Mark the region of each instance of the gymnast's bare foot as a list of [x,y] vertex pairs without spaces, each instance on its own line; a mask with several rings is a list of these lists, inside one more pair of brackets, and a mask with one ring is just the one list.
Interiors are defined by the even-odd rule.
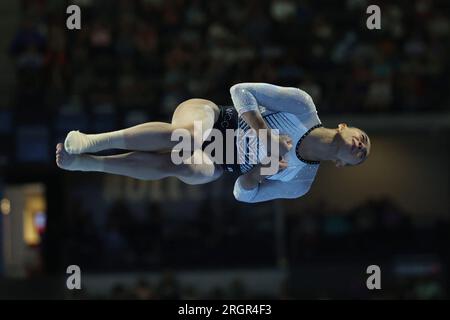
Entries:
[[67,170],[77,170],[76,166],[75,165],[76,155],[72,155],[68,153],[65,149],[63,144],[59,142],[56,146],[56,164],[61,168]]

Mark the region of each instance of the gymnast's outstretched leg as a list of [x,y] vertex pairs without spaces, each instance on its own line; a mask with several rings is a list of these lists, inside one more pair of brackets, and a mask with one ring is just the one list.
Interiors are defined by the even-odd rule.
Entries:
[[[100,172],[115,174],[129,177],[141,180],[157,180],[169,177],[175,177],[188,184],[201,184],[210,182],[218,179],[223,172],[220,166],[215,166],[211,159],[205,153],[200,150],[195,152],[181,164],[177,165],[172,162],[170,153],[136,152],[131,152],[124,154],[108,156],[80,155],[70,155],[64,148],[63,144],[59,143],[56,147],[56,161],[58,166],[63,169],[71,171]],[[200,156],[201,161],[198,161]]]

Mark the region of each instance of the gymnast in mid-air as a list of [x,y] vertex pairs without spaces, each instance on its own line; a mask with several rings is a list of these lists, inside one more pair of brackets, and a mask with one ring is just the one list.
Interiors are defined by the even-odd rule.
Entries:
[[[368,135],[360,129],[342,123],[336,128],[326,128],[322,124],[312,98],[302,89],[291,87],[283,87],[266,83],[241,83],[233,85],[230,90],[233,106],[218,106],[214,102],[203,99],[188,99],[176,107],[170,123],[160,122],[150,122],[117,131],[95,134],[88,134],[70,130],[64,142],[56,145],[56,164],[63,169],[73,171],[89,171],[109,173],[144,180],[157,180],[169,177],[175,177],[187,184],[204,184],[214,181],[227,171],[237,175],[233,192],[237,200],[250,203],[279,199],[291,199],[300,197],[307,193],[314,180],[321,161],[331,161],[338,167],[359,165],[369,157],[371,145]],[[176,131],[189,132],[194,144],[201,147],[195,148],[179,163],[173,160],[174,153],[180,154],[179,141],[173,138]],[[222,161],[217,161],[214,152],[206,152],[213,140],[209,135],[214,129],[224,134],[228,130],[237,131],[233,139],[223,139],[224,147],[220,150]],[[94,153],[111,149],[121,149],[129,152],[106,156],[99,156]],[[195,134],[196,125],[200,124],[202,134]],[[235,154],[230,158],[224,153],[229,153],[230,145]],[[268,173],[268,167],[276,167],[276,171]]]

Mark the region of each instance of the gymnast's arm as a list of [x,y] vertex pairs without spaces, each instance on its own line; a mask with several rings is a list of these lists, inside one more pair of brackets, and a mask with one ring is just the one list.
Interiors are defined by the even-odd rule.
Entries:
[[263,202],[275,199],[292,199],[300,197],[308,192],[310,186],[304,184],[300,181],[296,180],[285,182],[265,179],[259,182],[256,174],[256,176],[249,172],[249,173],[242,175],[236,180],[233,191],[235,199],[242,202],[251,203]]
[[257,165],[248,172],[242,175],[237,179],[236,183],[238,183],[239,190],[236,189],[236,184],[234,190],[236,190],[241,194],[247,193],[246,197],[248,197],[253,194],[260,184],[264,178],[261,174],[260,165]]
[[[261,125],[262,116],[259,120],[260,113],[258,107],[262,106],[272,111],[288,112],[299,116],[313,112],[317,112],[311,96],[301,89],[292,87],[283,87],[266,83],[239,83],[229,88],[233,103],[239,114],[253,128],[252,124]],[[251,111],[247,117],[245,114]]]
[[[274,181],[266,179],[271,174],[267,174],[261,169],[264,167],[269,167],[271,164],[258,164],[248,172],[240,176],[235,183],[233,192],[236,199],[243,202],[259,202],[279,198],[289,198],[301,196],[297,191],[301,190],[302,184],[298,181],[292,181],[286,182]],[[279,171],[286,170],[288,163],[283,160],[279,162]]]

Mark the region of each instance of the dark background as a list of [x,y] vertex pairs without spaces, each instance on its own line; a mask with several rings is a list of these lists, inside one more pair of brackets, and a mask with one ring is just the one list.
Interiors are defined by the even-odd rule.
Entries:
[[[0,145],[0,195],[4,200],[0,219],[2,252],[0,259],[0,298],[53,298],[66,299],[86,298],[153,299],[181,298],[362,299],[447,299],[449,295],[449,147],[448,139],[450,123],[449,62],[450,9],[446,1],[419,0],[409,1],[272,1],[104,0],[63,1],[55,0],[1,1],[0,6]],[[235,202],[232,193],[234,177],[228,176],[205,186],[187,186],[172,178],[154,183],[100,174],[63,172],[54,165],[54,147],[72,129],[90,133],[113,130],[148,121],[168,121],[177,104],[194,96],[209,99],[219,104],[230,104],[229,88],[235,83],[252,81],[299,87],[312,95],[323,123],[330,128],[342,122],[363,128],[371,137],[373,150],[370,159],[360,167],[337,169],[330,164],[322,164],[310,193],[298,200],[280,200],[252,205]],[[25,240],[20,198],[12,190],[44,189],[46,228],[38,230],[39,240],[31,244]],[[66,268],[73,263],[82,268],[82,291],[66,290]],[[382,289],[375,292],[366,289],[366,267],[379,264],[382,272]],[[79,4],[82,11],[82,30],[66,30],[67,5]],[[381,9],[381,30],[368,30],[366,7],[376,3]]]

